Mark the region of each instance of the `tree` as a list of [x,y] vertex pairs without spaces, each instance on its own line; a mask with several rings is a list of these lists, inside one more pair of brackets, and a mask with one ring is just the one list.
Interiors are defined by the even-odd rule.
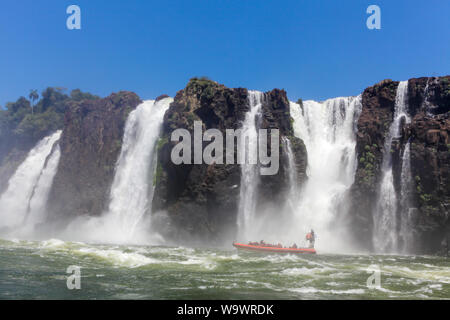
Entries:
[[32,110],[32,114],[34,114],[34,101],[38,99],[39,97],[39,93],[38,95],[37,90],[30,90],[29,98],[32,102],[31,106]]
[[89,100],[93,100],[101,98],[97,96],[86,92],[86,93],[83,92],[79,89],[73,89],[70,94],[70,98],[75,101]]

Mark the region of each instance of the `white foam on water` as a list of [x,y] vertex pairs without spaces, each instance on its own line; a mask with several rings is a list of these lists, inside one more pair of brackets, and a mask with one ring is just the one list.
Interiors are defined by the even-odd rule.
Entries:
[[282,271],[281,274],[290,275],[318,275],[322,273],[332,272],[337,270],[333,268],[324,267],[322,268],[309,268],[303,267],[301,268],[289,268]]
[[337,290],[333,289],[329,290],[318,289],[313,287],[305,287],[303,288],[296,288],[290,289],[288,290],[293,292],[300,293],[306,293],[304,294],[313,293],[336,294],[340,295],[347,294],[364,294],[366,290],[362,289],[357,289]]
[[107,249],[85,248],[81,248],[75,251],[78,254],[84,254],[94,256],[102,259],[112,264],[117,266],[135,268],[140,267],[151,264],[157,264],[161,263],[160,261],[143,255],[138,253],[132,252],[125,252],[121,250],[113,249]]

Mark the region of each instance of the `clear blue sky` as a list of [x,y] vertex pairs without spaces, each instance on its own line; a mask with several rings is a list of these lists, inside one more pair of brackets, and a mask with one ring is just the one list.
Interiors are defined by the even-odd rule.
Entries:
[[[155,1],[131,0],[125,1],[103,0],[42,0],[36,1],[10,0],[0,3],[0,105],[13,101],[35,88],[40,91],[47,86],[61,86],[70,89],[78,88],[103,96],[119,90],[132,90],[145,100],[166,93],[172,96],[186,85],[188,79],[194,76],[205,76],[231,87],[244,87],[265,91],[276,87],[286,89],[291,100],[300,98],[320,100],[336,96],[357,95],[366,87],[386,78],[401,80],[413,77],[450,74],[450,0],[415,1],[411,0],[332,1],[310,0],[277,1],[261,0],[163,0]],[[72,4],[80,5],[82,12],[82,29],[71,31],[66,28],[66,8]],[[372,3],[381,7],[382,30],[367,30],[366,25],[366,9]]]

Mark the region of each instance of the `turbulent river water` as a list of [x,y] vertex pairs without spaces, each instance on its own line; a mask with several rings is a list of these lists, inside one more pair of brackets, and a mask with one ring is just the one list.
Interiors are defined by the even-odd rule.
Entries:
[[[148,246],[122,246],[91,244],[53,239],[44,241],[0,240],[0,299],[450,299],[450,267],[448,258],[425,256],[370,255],[269,255],[250,252],[239,252],[232,248],[218,249]],[[81,267],[81,290],[68,290],[66,269],[72,265]],[[374,273],[367,270],[372,264],[380,268],[380,287],[371,288],[367,287],[367,279]]]

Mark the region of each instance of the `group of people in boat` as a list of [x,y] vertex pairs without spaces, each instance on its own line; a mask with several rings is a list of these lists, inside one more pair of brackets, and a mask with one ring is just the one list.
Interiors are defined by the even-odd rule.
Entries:
[[[275,248],[287,248],[296,249],[298,248],[296,244],[295,243],[290,247],[283,247],[283,245],[279,243],[277,244],[275,244],[265,243],[264,240],[259,241],[261,242],[250,242],[247,244],[254,246],[270,247]],[[313,230],[311,228],[311,230],[306,236],[306,240],[309,241],[309,248],[314,248],[315,240],[315,234]]]
[[280,243],[276,244],[265,243],[264,240],[259,241],[261,242],[249,242],[249,245],[258,246],[268,247],[279,248],[283,248],[283,247]]

